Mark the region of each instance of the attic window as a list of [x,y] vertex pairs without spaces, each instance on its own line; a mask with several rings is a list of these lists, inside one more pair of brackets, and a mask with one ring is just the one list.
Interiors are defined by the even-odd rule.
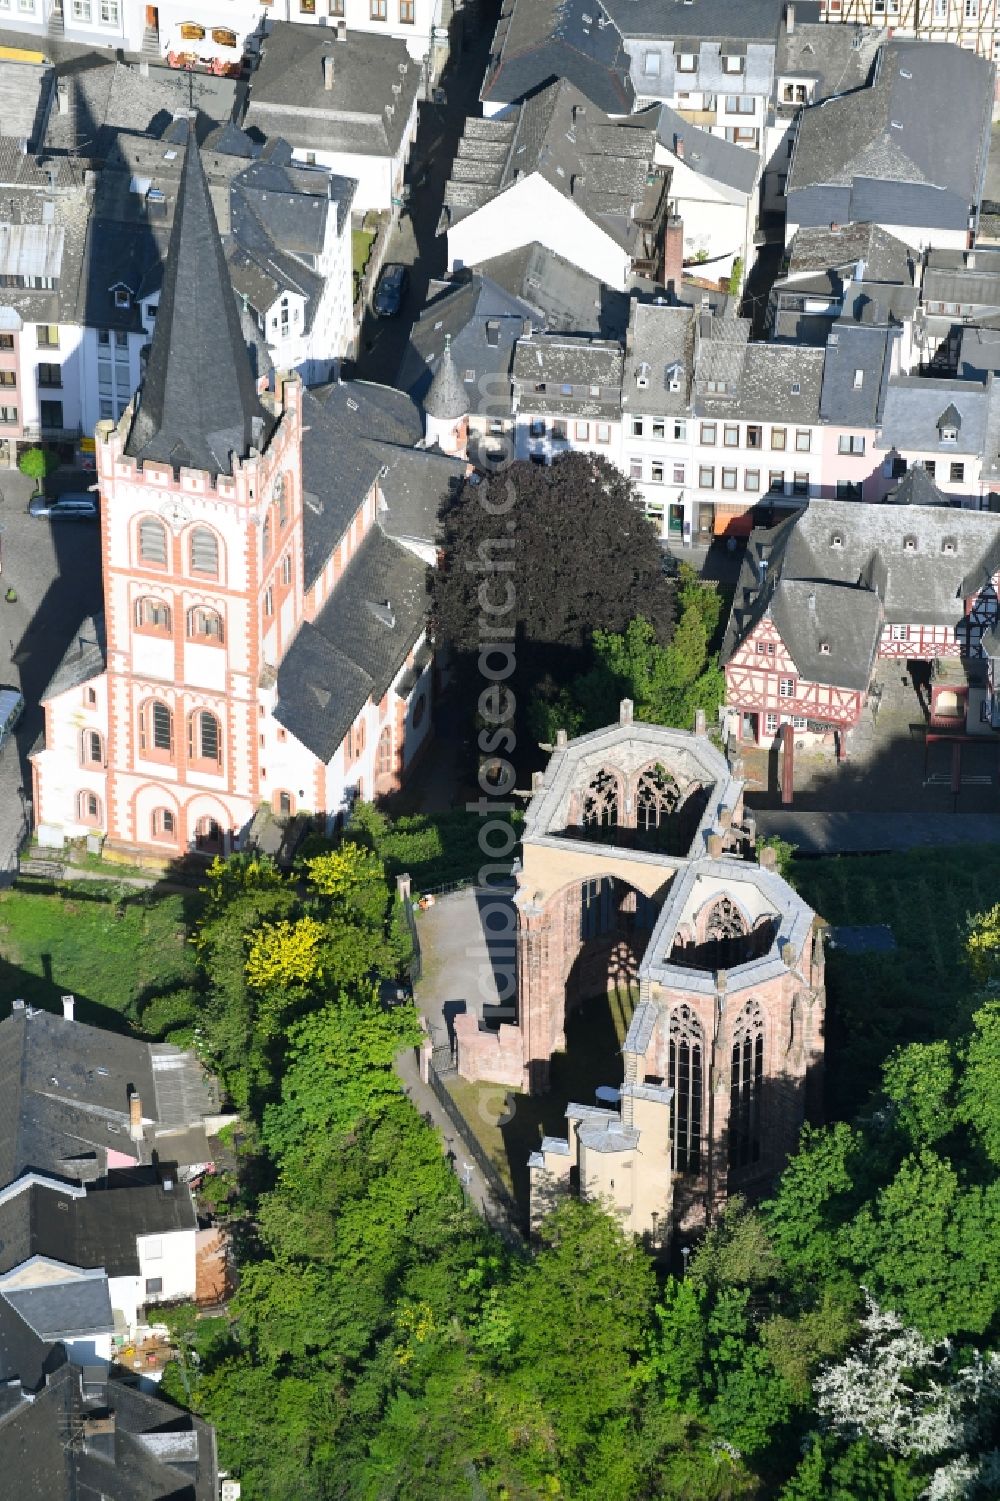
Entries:
[[912,535],[906,535],[903,540],[903,550],[907,552],[915,552],[917,548],[916,538]]
[[791,388],[791,395],[799,395],[801,391],[800,383],[796,381],[792,383]]
[[901,131],[903,127],[901,122],[895,121],[894,120],[890,122],[892,129]]
[[463,377],[464,383],[471,384],[475,382],[476,376],[474,369],[466,369]]
[[843,548],[844,542],[843,536],[840,532],[835,532],[831,535],[830,542],[831,547],[840,549]]
[[819,651],[821,655],[830,655],[830,643],[825,640],[819,642]]
[[940,429],[940,441],[943,443],[956,443],[958,435],[957,429],[953,426],[945,426]]
[[486,341],[488,346],[495,348],[499,346],[500,332],[500,323],[496,320],[488,320],[486,327]]
[[853,383],[853,390],[861,390],[863,387],[864,374],[863,369],[856,368],[854,372]]
[[114,290],[114,302],[116,309],[128,309],[131,305],[131,295],[128,289],[123,287],[116,287]]
[[956,542],[954,538],[945,538],[942,542],[942,553],[946,555],[954,555],[957,550]]
[[650,369],[649,364],[644,361],[640,363],[636,372],[636,382],[637,386],[644,389],[648,386]]
[[202,25],[193,22],[181,23],[180,30],[180,34],[183,40],[202,40],[205,36],[205,29]]

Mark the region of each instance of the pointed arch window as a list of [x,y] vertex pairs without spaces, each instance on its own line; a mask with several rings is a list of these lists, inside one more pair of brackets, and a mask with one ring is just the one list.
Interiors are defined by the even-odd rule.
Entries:
[[617,826],[619,822],[620,810],[619,784],[615,774],[603,767],[588,786],[584,794],[581,820],[584,827],[596,829]]
[[637,824],[640,829],[648,831],[657,829],[668,820],[677,807],[680,800],[680,793],[677,783],[661,764],[646,769],[639,778],[636,788],[636,804]]
[[737,905],[728,897],[722,896],[715,901],[706,917],[704,931],[704,944],[711,947],[715,967],[720,968],[736,966],[747,958],[747,944],[748,926]]
[[733,1030],[731,1058],[729,1143],[729,1164],[731,1169],[747,1168],[759,1162],[761,1154],[761,1135],[760,1122],[764,1064],[764,1022],[759,1004],[751,999],[737,1017]]
[[672,1116],[672,1155],[674,1171],[684,1174],[699,1174],[702,1168],[704,1032],[700,1023],[688,1005],[682,1005],[670,1016],[668,1085],[674,1092],[671,1104]]
[[394,761],[391,726],[386,725],[381,732],[377,745],[375,771],[376,775],[388,775],[394,771]]

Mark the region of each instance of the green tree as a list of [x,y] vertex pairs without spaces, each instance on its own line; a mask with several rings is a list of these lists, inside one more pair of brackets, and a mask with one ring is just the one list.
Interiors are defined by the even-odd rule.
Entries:
[[35,481],[35,494],[40,491],[42,481],[59,466],[58,457],[53,450],[37,446],[33,446],[23,451],[19,456],[17,461],[20,472]]
[[884,1091],[893,1104],[899,1125],[913,1146],[932,1145],[951,1131],[954,1120],[953,1094],[955,1075],[950,1046],[945,1040],[929,1043],[912,1043],[890,1055],[884,1069]]
[[972,1137],[979,1145],[993,1167],[1000,1167],[1000,1016],[1000,1002],[993,1000],[978,1010],[972,1018],[972,1034],[961,1050],[961,1073],[956,1114],[967,1126]]

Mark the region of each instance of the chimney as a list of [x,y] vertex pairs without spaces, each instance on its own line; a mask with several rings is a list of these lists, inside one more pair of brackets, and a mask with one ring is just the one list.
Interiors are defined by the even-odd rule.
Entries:
[[790,0],[786,7],[786,33],[789,37],[794,34],[795,26],[795,4]]
[[620,725],[627,725],[633,723],[633,717],[634,705],[632,700],[627,698],[623,698],[620,703]]
[[336,29],[336,33],[338,41],[346,41],[347,35],[347,20],[342,18],[337,21]]
[[695,710],[694,723],[694,733],[698,735],[705,735],[707,726],[706,713],[702,707]]
[[134,1090],[129,1097],[129,1133],[132,1140],[136,1142],[141,1142],[143,1137],[142,1106],[140,1094]]
[[64,1020],[71,1022],[74,1020],[75,997],[71,994],[62,996],[63,1016]]
[[679,160],[683,161],[685,158],[685,143],[684,136],[679,133],[675,133],[674,142],[674,153]]
[[678,214],[670,214],[667,219],[664,231],[663,252],[663,282],[667,290],[677,300],[681,291],[683,278],[683,220]]
[[721,835],[714,832],[708,835],[707,842],[707,849],[709,857],[713,859],[719,859],[723,853],[723,839]]
[[335,58],[330,54],[325,54],[322,59],[324,91],[332,91],[334,86]]
[[777,864],[777,855],[775,850],[771,846],[766,846],[760,850],[759,863],[763,869],[774,870]]
[[563,727],[556,730],[556,739],[555,743],[557,748],[565,747],[568,739],[567,732]]

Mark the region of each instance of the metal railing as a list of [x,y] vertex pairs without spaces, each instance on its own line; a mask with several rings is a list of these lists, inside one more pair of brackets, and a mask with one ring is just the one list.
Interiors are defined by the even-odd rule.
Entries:
[[475,1135],[471,1127],[440,1077],[431,1061],[427,1070],[429,1086],[457,1132],[463,1149],[481,1173],[490,1195],[501,1214],[502,1220],[487,1213],[486,1217],[491,1226],[501,1233],[509,1232],[521,1240],[524,1231],[523,1215],[512,1195]]

